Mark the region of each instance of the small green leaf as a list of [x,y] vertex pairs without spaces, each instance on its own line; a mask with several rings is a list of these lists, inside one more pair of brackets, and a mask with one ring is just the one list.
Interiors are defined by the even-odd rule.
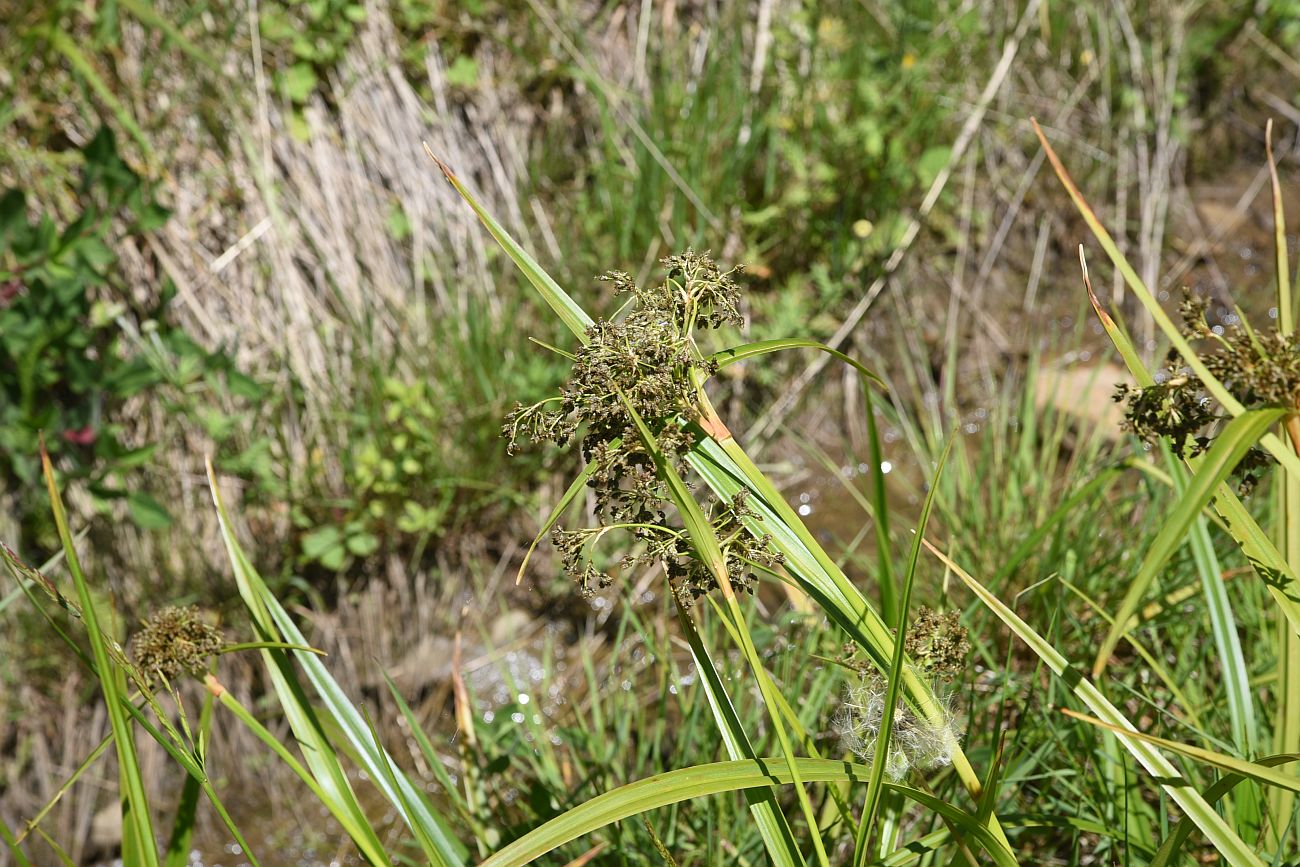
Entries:
[[346,545],[348,552],[358,557],[365,557],[374,553],[379,547],[379,539],[366,531],[347,536]]
[[257,401],[263,399],[264,391],[255,380],[244,374],[234,370],[230,370],[226,374],[227,384],[232,394],[253,401]]
[[141,491],[133,491],[127,494],[127,502],[132,521],[142,529],[151,530],[160,530],[172,526],[173,520],[169,512],[160,502],[150,495]]
[[317,77],[313,68],[308,63],[295,63],[282,73],[280,77],[280,82],[287,99],[296,104],[305,103],[317,85]]
[[319,560],[328,552],[335,549],[341,549],[342,535],[340,530],[337,526],[327,525],[318,528],[304,535],[301,541],[302,552],[305,557],[312,560]]
[[947,164],[951,156],[951,148],[947,146],[936,146],[926,150],[917,161],[916,168],[917,176],[922,186],[930,185]]
[[446,78],[449,85],[468,88],[474,86],[478,80],[478,65],[474,59],[465,55],[461,55],[449,66],[446,72]]

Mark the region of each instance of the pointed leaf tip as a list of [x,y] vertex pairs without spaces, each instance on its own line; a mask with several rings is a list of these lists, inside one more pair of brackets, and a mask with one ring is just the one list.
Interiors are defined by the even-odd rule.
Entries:
[[434,154],[427,141],[422,141],[423,148],[428,157],[437,165],[444,175],[449,181],[454,181],[454,175],[449,166],[440,159]]
[[1083,281],[1093,309],[1108,331],[1113,324],[1110,316],[1103,308],[1094,290],[1086,260],[1084,244],[1080,243],[1078,249],[1079,259]]

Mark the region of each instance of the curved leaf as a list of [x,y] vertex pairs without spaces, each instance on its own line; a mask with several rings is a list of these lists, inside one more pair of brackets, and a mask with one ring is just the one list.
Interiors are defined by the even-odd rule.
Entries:
[[867,379],[883,388],[885,384],[878,376],[852,357],[828,345],[813,340],[800,338],[777,338],[740,345],[719,351],[710,356],[709,360],[715,362],[720,368],[758,356],[783,350],[798,348],[814,348],[829,354],[853,367]]
[[[676,606],[679,623],[690,647],[694,664],[700,675],[699,679],[727,753],[734,760],[755,760],[757,756],[720,676],[704,643],[689,615],[681,606]],[[745,798],[773,864],[782,867],[805,864],[788,822],[770,785],[744,789]]]
[[542,527],[529,545],[518,570],[516,578],[516,586],[520,584],[533,554],[541,541],[556,524],[564,512],[581,492],[596,470],[597,466],[594,462],[589,462],[583,470],[574,480],[552,509]]
[[76,553],[61,495],[55,481],[54,470],[42,439],[40,456],[57,532],[80,603],[82,620],[88,635],[108,715],[119,764],[124,859],[150,867],[156,867],[160,863],[135,740],[135,732],[122,705],[124,681],[122,665],[118,663],[110,649],[110,644],[117,644],[101,628],[89,584]]
[[860,867],[866,864],[868,856],[868,840],[877,814],[887,764],[895,712],[899,698],[905,655],[907,619],[916,572],[920,557],[921,544],[939,487],[939,481],[951,453],[956,435],[950,435],[932,477],[913,536],[897,614],[896,636],[893,645],[893,654],[889,668],[884,706],[872,756],[870,781],[855,844],[854,864]]
[[[599,795],[544,824],[487,859],[480,867],[512,867],[529,863],[562,845],[600,828],[634,815],[689,799],[761,786],[791,784],[791,775],[783,757],[705,764],[655,775]],[[904,785],[885,783],[887,788],[940,815],[977,841],[996,865],[1015,865],[1015,860],[990,831],[969,814],[922,791]],[[801,758],[794,760],[804,782],[857,783],[866,782],[869,769],[859,764],[833,760]]]

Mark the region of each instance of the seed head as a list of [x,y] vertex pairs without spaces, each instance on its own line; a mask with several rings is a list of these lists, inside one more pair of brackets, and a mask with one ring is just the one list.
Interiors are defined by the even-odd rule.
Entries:
[[[1228,325],[1211,327],[1207,321],[1208,299],[1188,294],[1181,305],[1183,336],[1206,347],[1197,354],[1207,370],[1246,408],[1279,407],[1294,411],[1300,408],[1300,347],[1294,335],[1282,335],[1275,327],[1264,331],[1254,330],[1239,312],[1230,317]],[[1206,451],[1217,434],[1216,424],[1227,416],[1177,350],[1171,350],[1164,363],[1169,375],[1162,381],[1144,388],[1119,386],[1115,400],[1127,403],[1124,426],[1146,442],[1167,437],[1178,454],[1195,455]],[[1256,445],[1237,466],[1235,473],[1243,492],[1249,490],[1274,461]]]
[[946,682],[951,682],[955,675],[964,669],[966,658],[970,650],[966,628],[960,625],[957,612],[941,612],[922,606],[913,622],[908,628],[905,640],[905,649],[908,656],[918,668],[928,676]]
[[[959,741],[962,732],[960,722],[953,711],[951,699],[940,695],[940,719],[933,720],[920,716],[901,699],[896,703],[884,770],[892,780],[901,780],[912,770],[928,771],[950,763],[953,748]],[[843,745],[867,764],[874,758],[886,706],[887,682],[878,672],[871,672],[849,686],[834,725]]]
[[[740,322],[739,287],[729,272],[723,273],[708,255],[690,251],[661,260],[667,274],[661,284],[639,287],[627,273],[615,270],[602,277],[618,296],[629,296],[628,308],[620,318],[599,320],[588,328],[586,344],[577,351],[570,375],[557,397],[530,407],[518,406],[507,418],[504,431],[512,452],[521,440],[566,445],[576,440],[591,470],[588,486],[594,497],[599,527],[574,531],[558,529],[551,535],[566,570],[586,596],[609,585],[612,578],[591,565],[591,546],[615,526],[630,532],[639,545],[638,552],[621,560],[623,570],[660,561],[680,599],[688,603],[717,584],[709,568],[695,556],[685,531],[669,522],[669,493],[635,423],[629,405],[652,432],[658,450],[679,475],[690,478],[685,456],[696,444],[697,433],[689,424],[700,419],[699,385],[718,370],[699,350],[694,341],[695,331]],[[754,516],[745,508],[743,493],[730,501],[710,499],[705,506],[722,545],[731,579],[743,588],[751,585],[754,567],[771,568],[781,562],[764,537],[754,537],[739,519]]]
[[158,611],[149,618],[131,642],[132,656],[144,676],[155,683],[161,680],[171,681],[183,673],[198,677],[207,670],[209,659],[225,645],[220,629],[203,620],[197,606],[173,607],[168,606]]

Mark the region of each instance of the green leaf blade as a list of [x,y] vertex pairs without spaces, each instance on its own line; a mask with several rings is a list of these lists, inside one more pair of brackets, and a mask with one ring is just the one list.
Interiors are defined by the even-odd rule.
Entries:
[[1195,520],[1236,465],[1269,427],[1285,416],[1286,411],[1278,408],[1267,408],[1248,412],[1231,420],[1216,439],[1207,453],[1198,461],[1196,470],[1186,489],[1164,519],[1162,526],[1115,614],[1115,621],[1100,645],[1092,669],[1093,678],[1100,676],[1155,578],[1181,543]]

